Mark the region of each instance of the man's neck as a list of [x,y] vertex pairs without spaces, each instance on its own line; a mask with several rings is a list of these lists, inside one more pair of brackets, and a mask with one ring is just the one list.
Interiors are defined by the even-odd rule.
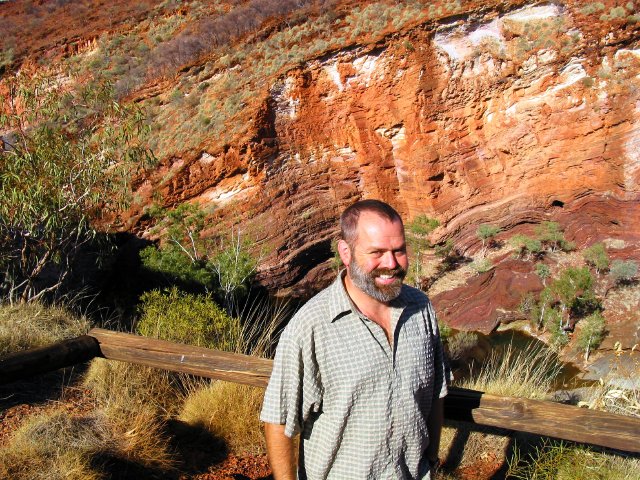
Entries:
[[353,282],[347,273],[344,275],[343,282],[348,295],[353,303],[362,314],[384,327],[381,323],[388,319],[389,305],[374,298],[359,289]]

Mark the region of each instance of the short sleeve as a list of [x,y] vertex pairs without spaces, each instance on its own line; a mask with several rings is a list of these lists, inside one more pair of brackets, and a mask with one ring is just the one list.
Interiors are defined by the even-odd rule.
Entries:
[[313,332],[300,332],[290,324],[284,331],[277,348],[271,376],[265,394],[260,420],[267,423],[285,425],[285,435],[292,437],[300,432],[311,414],[319,411],[321,407],[323,390],[318,365],[316,359],[313,338]]

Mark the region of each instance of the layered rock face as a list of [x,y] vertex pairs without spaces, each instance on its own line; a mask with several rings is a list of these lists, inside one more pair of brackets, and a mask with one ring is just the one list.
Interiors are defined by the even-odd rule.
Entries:
[[[177,201],[191,200],[218,207],[218,218],[240,218],[252,228],[258,244],[266,247],[259,280],[269,288],[304,294],[317,289],[331,277],[328,261],[340,210],[358,198],[381,198],[396,207],[407,221],[422,213],[441,221],[433,240],[453,239],[458,250],[469,255],[480,247],[475,231],[480,223],[497,224],[509,235],[544,220],[558,220],[579,247],[607,238],[620,238],[632,246],[627,256],[635,256],[640,238],[640,152],[640,51],[638,30],[632,20],[580,2],[567,1],[541,5],[521,5],[450,18],[449,23],[429,23],[389,36],[381,43],[332,52],[289,71],[270,87],[252,126],[253,137],[219,154],[211,152],[177,165],[170,195]],[[153,188],[152,181],[141,187],[143,193]],[[459,307],[450,316],[459,316]]]

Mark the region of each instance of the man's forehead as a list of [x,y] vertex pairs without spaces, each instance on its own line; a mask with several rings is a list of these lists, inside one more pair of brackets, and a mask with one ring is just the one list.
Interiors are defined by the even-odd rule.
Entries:
[[397,219],[391,220],[374,212],[364,212],[360,216],[357,228],[357,237],[359,240],[363,240],[367,239],[372,240],[391,237],[404,238],[404,229],[401,221]]
[[371,225],[380,226],[386,226],[386,224],[398,224],[402,229],[402,223],[400,219],[390,219],[376,212],[372,211],[363,211],[359,216],[357,226],[359,228],[366,228]]

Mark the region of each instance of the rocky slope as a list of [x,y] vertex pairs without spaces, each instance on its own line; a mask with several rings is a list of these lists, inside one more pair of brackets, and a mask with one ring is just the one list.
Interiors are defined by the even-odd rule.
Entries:
[[[227,43],[189,57],[172,70],[160,61],[160,47],[191,31],[202,32],[207,15],[217,18],[253,2],[226,2],[216,11],[188,1],[178,8],[146,6],[137,10],[141,19],[121,25],[118,15],[100,39],[86,27],[73,41],[86,46],[63,54],[85,66],[99,58],[110,68],[108,35],[138,33],[152,47],[146,75],[116,77],[125,98],[149,107],[160,167],[137,183],[136,200],[121,227],[144,235],[149,223],[144,209],[159,195],[166,207],[190,200],[213,210],[211,232],[234,225],[255,241],[256,249],[265,251],[258,278],[265,286],[285,294],[307,295],[331,278],[329,263],[338,213],[356,198],[377,197],[392,203],[408,221],[423,213],[441,222],[432,239],[439,243],[451,238],[462,255],[471,256],[478,252],[477,226],[488,222],[502,227],[504,240],[545,220],[557,220],[579,248],[607,239],[623,241],[625,248],[609,251],[614,258],[640,258],[640,156],[636,148],[640,133],[640,19],[632,2],[512,1],[497,2],[319,2],[301,2],[307,9],[281,24],[265,14],[264,22],[246,33],[229,34]],[[491,271],[434,298],[445,319],[459,327],[490,330],[517,307],[520,291],[542,288],[530,265],[508,260]],[[147,72],[154,65],[164,65],[169,73],[155,77]],[[152,44],[162,26],[172,40]],[[125,61],[130,73],[142,68]]]

